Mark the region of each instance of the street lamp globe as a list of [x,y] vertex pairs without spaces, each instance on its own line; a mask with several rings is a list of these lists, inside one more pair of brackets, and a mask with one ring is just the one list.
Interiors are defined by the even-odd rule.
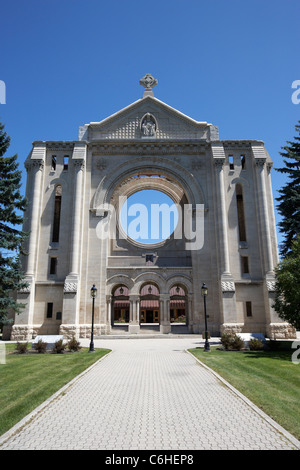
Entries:
[[206,296],[207,296],[208,291],[207,287],[205,283],[204,282],[201,289],[201,293],[203,297]]
[[91,296],[93,299],[96,298],[97,294],[97,287],[96,289],[95,285],[93,285],[90,292],[91,292]]

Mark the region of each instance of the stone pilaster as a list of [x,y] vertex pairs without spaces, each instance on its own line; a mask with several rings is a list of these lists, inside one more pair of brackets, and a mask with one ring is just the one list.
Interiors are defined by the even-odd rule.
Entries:
[[15,316],[15,319],[11,334],[11,340],[31,340],[36,331],[33,326],[34,320],[35,284],[38,250],[38,241],[41,207],[41,192],[43,181],[44,165],[46,153],[46,148],[44,143],[37,143],[32,150],[31,158],[25,164],[31,189],[31,204],[26,216],[30,222],[29,233],[27,265],[25,279],[28,283],[28,287],[17,293],[17,300],[25,306],[21,313]]
[[[263,277],[264,277],[263,287],[265,310],[266,334],[270,337],[276,337],[276,333],[280,337],[297,337],[290,335],[294,332],[290,326],[280,320],[277,313],[273,308],[275,297],[275,286],[274,259],[276,262],[278,258],[277,253],[273,254],[271,232],[272,228],[271,225],[274,221],[269,212],[268,207],[271,202],[272,195],[269,191],[267,168],[267,156],[263,145],[253,145],[252,149],[256,172],[257,196],[257,201],[259,209],[260,242],[262,254]],[[270,208],[274,207],[271,203]]]
[[219,242],[220,276],[220,285],[222,304],[222,318],[221,322],[223,325],[229,323],[236,322],[237,318],[236,304],[235,285],[230,269],[230,263],[228,239],[228,219],[226,203],[226,198],[224,176],[225,153],[222,143],[217,143],[212,146],[213,160],[216,176],[216,186],[218,214],[218,221],[216,229]]
[[75,173],[74,178],[75,184],[74,189],[72,222],[70,264],[70,274],[65,278],[63,305],[63,322],[60,329],[63,335],[63,331],[71,326],[75,337],[79,337],[79,311],[80,289],[80,270],[81,248],[80,244],[82,232],[82,219],[84,184],[84,176],[86,153],[86,144],[77,143],[74,148],[72,158]]
[[266,188],[266,181],[265,166],[266,159],[260,158],[256,158],[255,161],[256,165],[257,183],[257,199],[259,206],[259,217],[261,230],[261,234],[260,239],[263,250],[264,268],[266,274],[274,274],[274,267],[272,249],[271,239],[270,232],[270,220],[268,212],[268,204]]

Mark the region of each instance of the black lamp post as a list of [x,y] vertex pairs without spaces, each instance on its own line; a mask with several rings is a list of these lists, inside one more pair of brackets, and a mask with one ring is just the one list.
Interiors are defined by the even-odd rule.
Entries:
[[206,352],[210,352],[210,347],[208,339],[207,321],[206,302],[206,298],[208,291],[207,287],[205,283],[204,282],[201,289],[201,293],[204,299],[204,304],[205,322],[205,340],[204,351]]
[[94,345],[93,337],[94,333],[94,307],[95,299],[97,295],[97,289],[94,284],[90,292],[91,292],[91,296],[93,300],[92,305],[92,323],[91,338],[89,352],[95,352]]

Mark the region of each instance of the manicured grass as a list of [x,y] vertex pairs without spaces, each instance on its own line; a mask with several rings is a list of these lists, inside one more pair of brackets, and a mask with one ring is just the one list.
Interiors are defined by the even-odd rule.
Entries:
[[96,349],[94,353],[89,353],[87,348],[82,348],[79,352],[59,354],[45,353],[47,354],[30,353],[24,354],[10,354],[15,351],[16,344],[6,344],[6,364],[0,364],[0,435],[4,433],[12,427],[23,418],[57,391],[103,356],[110,351],[106,349]]
[[291,359],[292,351],[222,351],[212,348],[210,352],[204,352],[203,349],[191,349],[190,352],[194,354],[199,360],[212,369],[238,390],[278,423],[298,439],[300,438],[300,364],[294,364]]

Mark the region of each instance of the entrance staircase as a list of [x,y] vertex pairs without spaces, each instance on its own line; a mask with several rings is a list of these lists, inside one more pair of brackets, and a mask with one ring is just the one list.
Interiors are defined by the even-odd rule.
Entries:
[[119,339],[126,338],[157,338],[159,337],[164,338],[169,337],[173,338],[177,336],[191,335],[188,330],[188,326],[185,324],[171,324],[171,333],[165,334],[160,333],[160,329],[159,324],[155,324],[151,323],[147,324],[143,323],[145,324],[140,325],[140,332],[133,334],[128,334],[128,324],[116,324],[111,330],[110,334],[106,335],[97,336],[94,338],[101,339],[110,339],[115,338]]

